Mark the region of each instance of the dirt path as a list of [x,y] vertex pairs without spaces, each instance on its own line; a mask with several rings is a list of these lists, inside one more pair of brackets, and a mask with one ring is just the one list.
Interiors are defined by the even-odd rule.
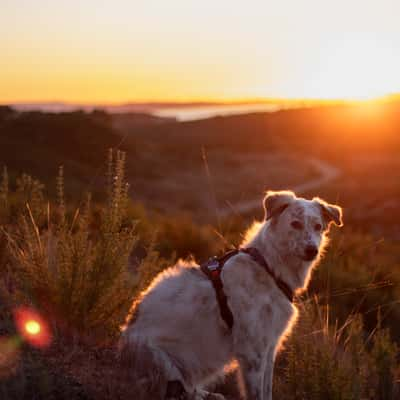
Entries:
[[[292,190],[297,194],[303,194],[308,191],[312,190],[326,184],[339,177],[341,173],[339,169],[320,159],[311,158],[306,161],[320,172],[320,176],[305,182],[288,188]],[[260,207],[260,199],[255,200],[245,201],[221,210],[220,209],[219,216],[222,217],[226,217],[234,213],[236,214],[245,213]]]

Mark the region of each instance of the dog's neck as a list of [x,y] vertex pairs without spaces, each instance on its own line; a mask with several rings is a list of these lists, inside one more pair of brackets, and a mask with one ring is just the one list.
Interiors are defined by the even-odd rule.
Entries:
[[275,242],[274,233],[268,221],[264,223],[260,224],[259,230],[248,240],[242,245],[246,247],[255,247],[262,254],[275,275],[284,281],[294,292],[301,291],[306,289],[309,281],[312,268],[316,263],[316,261],[310,262],[306,262],[297,257],[286,254],[282,254],[279,250]]

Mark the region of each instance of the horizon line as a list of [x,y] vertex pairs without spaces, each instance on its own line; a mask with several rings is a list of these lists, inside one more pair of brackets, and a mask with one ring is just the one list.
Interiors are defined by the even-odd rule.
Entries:
[[400,98],[400,93],[396,92],[379,96],[364,98],[344,98],[338,97],[328,98],[306,97],[260,97],[248,98],[216,99],[188,99],[184,100],[158,99],[144,99],[113,101],[84,101],[62,100],[20,100],[5,102],[0,100],[0,106],[47,105],[105,107],[159,105],[183,106],[194,105],[241,105],[282,103],[323,103],[327,104],[332,103],[359,103],[373,101],[389,100],[393,98]]

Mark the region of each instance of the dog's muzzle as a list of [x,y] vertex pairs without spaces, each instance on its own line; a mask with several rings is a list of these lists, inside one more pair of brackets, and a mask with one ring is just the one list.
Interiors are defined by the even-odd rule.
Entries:
[[310,245],[306,247],[303,258],[306,261],[311,261],[315,259],[318,254],[318,249],[316,246]]

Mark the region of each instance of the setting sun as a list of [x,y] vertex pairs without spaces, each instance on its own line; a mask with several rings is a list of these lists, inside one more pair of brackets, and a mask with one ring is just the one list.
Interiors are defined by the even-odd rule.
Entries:
[[2,243],[0,249],[0,400],[31,398],[167,400],[171,399],[256,400],[400,399],[400,0],[235,0],[112,0],[0,0],[0,222]]

